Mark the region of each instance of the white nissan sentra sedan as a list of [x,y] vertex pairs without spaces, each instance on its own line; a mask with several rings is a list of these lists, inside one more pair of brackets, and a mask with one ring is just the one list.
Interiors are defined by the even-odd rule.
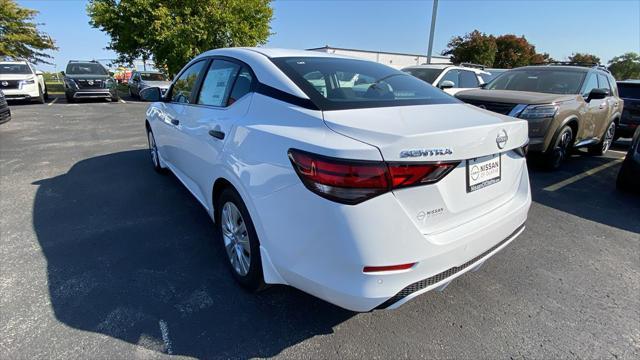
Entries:
[[208,211],[220,232],[231,273],[243,287],[255,291],[269,284],[287,284],[354,312],[397,307],[425,291],[444,288],[450,281],[479,266],[515,239],[523,230],[531,200],[528,174],[525,158],[528,135],[527,122],[466,105],[415,77],[377,63],[315,52],[256,48],[236,48],[207,51],[190,61],[178,75],[164,97],[156,87],[143,90],[140,97],[151,102],[146,114],[146,126],[153,165],[158,172],[168,167]]

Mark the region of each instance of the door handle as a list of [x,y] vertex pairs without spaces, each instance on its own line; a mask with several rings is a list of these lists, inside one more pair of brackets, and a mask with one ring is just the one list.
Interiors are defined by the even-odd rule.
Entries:
[[217,130],[211,130],[207,133],[209,133],[209,135],[215,138],[220,140],[224,139],[225,135],[225,133],[221,131]]
[[175,125],[175,126],[179,125],[180,121],[177,119],[171,119],[171,124]]

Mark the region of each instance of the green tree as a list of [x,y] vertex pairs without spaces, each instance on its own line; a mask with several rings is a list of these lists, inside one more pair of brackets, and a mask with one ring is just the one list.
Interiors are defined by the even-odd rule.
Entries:
[[176,74],[190,59],[204,51],[215,48],[242,46],[254,46],[265,43],[270,33],[270,24],[273,14],[269,0],[184,0],[180,1],[164,0],[91,0],[87,8],[91,25],[109,34],[111,38],[108,48],[118,52],[120,62],[129,63],[135,58],[153,59],[157,67],[165,69],[171,75]]
[[616,79],[622,80],[629,79],[640,79],[640,54],[633,52],[629,52],[619,56],[617,56],[611,59],[608,63],[609,64],[608,68]]
[[548,54],[538,54],[535,49],[535,46],[529,43],[524,36],[519,37],[513,34],[500,35],[496,38],[497,52],[495,58],[494,67],[503,68],[511,68],[529,65],[548,61],[550,59]]
[[48,60],[53,57],[46,53],[47,50],[58,50],[50,36],[45,33],[38,30],[38,26],[43,24],[36,23],[34,19],[38,12],[34,10],[29,9],[18,6],[13,0],[0,0],[0,56],[7,56],[17,58],[23,58],[35,63],[45,63],[49,64]]
[[578,63],[588,63],[599,64],[600,62],[600,58],[592,54],[585,53],[581,53],[577,52],[579,53],[574,53],[570,56],[568,57],[568,61]]
[[475,30],[470,33],[460,36],[453,37],[447,45],[447,49],[441,55],[451,55],[451,61],[454,63],[469,62],[488,66],[492,66],[494,62],[497,48],[495,36],[487,35],[477,30]]

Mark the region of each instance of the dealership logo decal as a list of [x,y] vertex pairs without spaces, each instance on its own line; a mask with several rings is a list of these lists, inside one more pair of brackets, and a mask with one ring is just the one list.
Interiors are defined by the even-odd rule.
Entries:
[[507,144],[508,138],[507,132],[503,129],[498,134],[496,139],[496,143],[499,149],[503,149],[506,145]]
[[421,149],[405,150],[401,151],[400,156],[401,158],[414,157],[424,157],[437,156],[452,155],[453,153],[451,149],[447,148],[435,148],[433,149]]

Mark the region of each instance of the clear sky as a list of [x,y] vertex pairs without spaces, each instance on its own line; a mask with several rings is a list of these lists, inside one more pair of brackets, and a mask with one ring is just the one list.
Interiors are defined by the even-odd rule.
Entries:
[[[440,0],[435,33],[434,54],[440,54],[451,37],[464,34],[475,29],[491,34],[512,33],[525,36],[541,52],[548,52],[555,59],[563,59],[575,52],[589,52],[598,56],[605,62],[617,55],[630,51],[640,52],[640,0],[540,0],[536,1],[480,0]],[[327,45],[359,49],[414,53],[426,53],[427,49],[432,6],[432,1],[274,1],[273,33],[266,46],[292,48],[309,48]],[[36,20],[46,24],[41,27],[56,40],[59,50],[53,53],[58,70],[63,69],[69,59],[107,59],[116,57],[113,53],[104,49],[108,43],[108,36],[89,26],[85,0],[19,0],[20,5],[41,11]],[[43,65],[42,70],[51,71],[54,67]]]

